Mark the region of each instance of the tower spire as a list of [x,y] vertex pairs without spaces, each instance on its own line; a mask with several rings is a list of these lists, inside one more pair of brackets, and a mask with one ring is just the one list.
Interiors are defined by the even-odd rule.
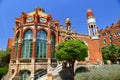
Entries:
[[99,38],[98,34],[99,36],[98,32],[98,28],[96,24],[96,20],[93,13],[91,9],[89,8],[87,11],[87,15],[86,15],[88,27],[89,35],[90,35],[92,39],[96,39],[97,38],[98,39]]

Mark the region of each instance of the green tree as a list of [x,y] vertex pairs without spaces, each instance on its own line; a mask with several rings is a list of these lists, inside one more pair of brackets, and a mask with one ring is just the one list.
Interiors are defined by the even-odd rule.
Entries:
[[119,53],[118,52],[120,51],[119,48],[118,48],[113,44],[110,45],[102,47],[102,51],[103,59],[105,60],[109,60],[113,63],[116,63],[119,56]]
[[9,64],[10,58],[11,49],[9,48],[8,48],[5,50],[0,51],[0,66],[4,66]]
[[74,66],[75,60],[80,61],[82,61],[86,59],[84,58],[88,56],[88,49],[84,42],[79,40],[69,40],[64,42],[63,41],[60,45],[59,43],[56,53],[56,59],[60,61],[64,61],[68,62],[71,74],[72,78],[71,80],[74,80]]
[[0,53],[0,79],[5,75],[7,74],[8,70],[8,65],[10,60],[10,56],[11,50],[12,49],[8,48],[5,50],[1,50]]

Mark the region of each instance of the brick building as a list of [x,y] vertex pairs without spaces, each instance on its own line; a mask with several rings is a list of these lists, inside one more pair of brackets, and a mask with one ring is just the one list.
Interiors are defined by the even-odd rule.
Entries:
[[101,30],[100,31],[100,45],[102,46],[106,46],[110,44],[114,44],[118,46],[120,46],[120,18],[116,24],[112,24],[111,26],[107,26],[105,29]]
[[[22,12],[22,16],[21,14],[20,18],[16,18],[16,24],[14,28],[14,35],[13,39],[9,39],[8,44],[9,49],[11,46],[12,50],[11,57],[9,68],[9,71],[6,76],[8,78],[12,77],[13,78],[18,76],[22,79],[20,80],[25,80],[27,77],[32,78],[38,73],[52,75],[48,70],[51,65],[55,63],[56,65],[55,56],[55,50],[58,44],[65,40],[72,39],[77,40],[75,39],[82,40],[83,40],[88,47],[88,57],[86,58],[87,62],[91,63],[92,64],[97,64],[98,60],[101,60],[102,62],[102,56],[100,46],[100,40],[99,33],[95,18],[91,9],[88,9],[86,19],[87,19],[88,29],[89,34],[81,34],[74,32],[71,28],[71,22],[69,18],[66,18],[65,23],[65,29],[61,24],[60,26],[58,20],[53,20],[51,14],[46,14],[44,9],[40,8],[36,8],[33,12],[28,13]],[[86,63],[85,61],[81,63]]]

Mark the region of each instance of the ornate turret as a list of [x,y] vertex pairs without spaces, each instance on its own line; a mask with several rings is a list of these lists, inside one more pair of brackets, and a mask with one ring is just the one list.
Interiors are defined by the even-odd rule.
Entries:
[[86,18],[87,16],[87,21],[89,34],[90,35],[92,39],[99,39],[98,27],[97,27],[95,18],[93,13],[91,9],[89,9],[87,10],[87,14]]
[[66,18],[65,22],[66,26],[65,24],[66,27],[66,30],[71,31],[71,22],[69,18]]

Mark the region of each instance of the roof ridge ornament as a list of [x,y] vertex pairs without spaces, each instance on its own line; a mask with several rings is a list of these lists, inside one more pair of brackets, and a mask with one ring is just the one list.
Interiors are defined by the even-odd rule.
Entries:
[[44,12],[46,11],[42,8],[35,8],[35,11],[39,12],[38,11]]

